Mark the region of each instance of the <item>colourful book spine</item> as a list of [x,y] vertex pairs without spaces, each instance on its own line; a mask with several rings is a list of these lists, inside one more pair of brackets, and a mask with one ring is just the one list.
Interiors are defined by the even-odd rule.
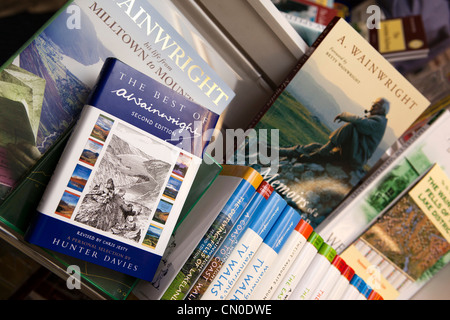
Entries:
[[177,275],[212,223],[242,182],[243,177],[235,165],[223,165],[223,168],[219,175],[208,189],[181,222],[177,221],[178,225],[172,236],[167,249],[164,254],[155,276],[151,283],[140,281],[133,291],[135,295],[144,300],[160,300]]
[[340,299],[344,293],[348,286],[350,281],[355,273],[353,269],[348,265],[347,265],[342,272],[335,285],[331,291],[327,298],[327,300],[340,300]]
[[320,282],[312,295],[312,299],[317,300],[326,300],[334,286],[335,286],[339,278],[347,265],[345,261],[338,255],[336,255],[333,260],[326,274]]
[[374,290],[372,290],[367,299],[368,300],[384,300],[382,296],[377,292]]
[[273,266],[266,272],[259,285],[257,290],[252,294],[251,299],[254,300],[270,300],[272,297],[275,290],[293,262],[296,258],[306,243],[308,238],[313,230],[311,225],[303,219],[301,219],[291,234],[282,248]]
[[300,215],[296,210],[289,206],[286,206],[284,210],[271,230],[268,234],[250,262],[228,295],[227,299],[232,300],[249,300],[257,288],[261,280],[277,258],[279,253],[289,236],[293,231],[295,227],[301,219]]
[[360,289],[360,294],[357,300],[368,300],[369,297],[372,291],[372,289],[366,282]]
[[214,254],[200,276],[185,297],[186,300],[199,300],[203,295],[205,291],[209,286],[233,250],[247,228],[259,205],[264,200],[266,202],[273,191],[273,187],[266,181],[262,181],[251,201],[242,214],[224,241]]
[[187,293],[206,265],[209,259],[216,249],[223,241],[231,228],[249,203],[251,199],[262,180],[262,176],[253,169],[248,167],[241,166],[237,166],[231,169],[239,172],[238,175],[243,177],[241,182],[233,194],[210,226],[177,275],[162,297],[161,300],[183,300]]
[[292,293],[302,277],[304,273],[317,253],[319,249],[323,243],[323,238],[317,233],[313,231],[309,237],[304,247],[299,254],[293,263],[278,287],[275,292],[272,299],[277,300],[288,300],[288,299]]
[[319,250],[317,254],[311,262],[311,263],[290,297],[291,300],[308,300],[311,298],[313,291],[317,286],[324,276],[329,268],[333,260],[336,255],[336,251],[327,243],[323,243]]
[[361,289],[365,286],[365,283],[363,279],[356,274],[354,274],[352,278],[349,283],[349,284],[347,288],[341,297],[340,300],[356,300],[360,297],[361,293],[360,294]]
[[203,296],[201,300],[216,300],[214,299],[224,300],[243,271],[263,241],[264,238],[270,230],[287,204],[278,193],[273,192],[267,201],[262,203],[255,214],[255,220],[254,218],[245,232],[222,268]]

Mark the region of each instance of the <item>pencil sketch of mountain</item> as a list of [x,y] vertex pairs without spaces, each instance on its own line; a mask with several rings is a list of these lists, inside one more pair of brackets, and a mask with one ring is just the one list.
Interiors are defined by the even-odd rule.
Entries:
[[137,241],[141,239],[149,218],[152,214],[171,167],[170,163],[156,159],[113,134],[99,165],[89,186],[90,190],[83,200],[75,220],[95,228]]

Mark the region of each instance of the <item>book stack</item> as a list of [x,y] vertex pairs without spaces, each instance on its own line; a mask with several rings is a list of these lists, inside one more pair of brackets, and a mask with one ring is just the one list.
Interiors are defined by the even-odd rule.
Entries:
[[[135,290],[139,295],[166,300],[290,300],[363,299],[383,299],[381,295],[362,279],[310,225],[252,168],[243,166],[225,165],[224,172],[241,172],[232,178],[226,173],[222,173],[193,210],[194,219],[190,217],[181,224],[178,232],[194,228],[193,222],[198,222],[201,214],[202,222],[210,221],[209,227],[202,223],[203,235],[199,236],[199,228],[193,233],[189,233],[189,242],[185,237],[182,243],[183,249],[172,252],[163,258],[166,268],[152,283]],[[223,183],[236,179],[240,182],[233,192],[217,197],[217,192],[223,188]],[[211,207],[218,201],[225,204],[215,217],[211,217]],[[193,249],[185,251],[188,243]],[[216,193],[214,200],[207,196]],[[259,187],[249,187],[259,182]],[[243,192],[247,193],[244,198],[240,196]],[[166,280],[172,274],[171,281]]]
[[[212,130],[235,93],[216,74],[146,1],[112,4],[104,0],[89,5],[77,0],[68,3],[81,9],[80,14],[93,27],[74,32],[79,46],[75,49],[59,30],[68,18],[62,11],[23,50],[3,67],[0,76],[1,129],[0,172],[0,220],[22,235],[29,226],[26,241],[69,257],[66,263],[79,259],[127,276],[127,283],[142,278],[133,291],[137,298],[155,300],[378,300],[408,297],[448,262],[450,253],[448,175],[447,150],[435,156],[431,138],[439,135],[440,145],[448,144],[448,112],[439,118],[424,137],[401,140],[407,130],[431,103],[392,66],[380,48],[374,48],[343,19],[339,18],[331,0],[326,10],[315,1],[294,0],[278,2],[277,6],[298,30],[311,46],[245,129],[256,129],[256,137],[237,147],[233,156],[237,158],[242,150],[258,150],[258,163],[248,156],[242,165],[228,164],[207,169],[208,181],[197,180]],[[11,144],[40,160],[21,169],[13,168],[10,156],[15,151]],[[40,189],[50,180],[47,189],[22,202],[24,190],[32,194],[34,175],[55,171],[52,179],[45,178]],[[132,20],[135,35],[134,39],[121,27]],[[96,51],[83,52],[83,44],[96,41]],[[419,42],[412,41],[409,46],[419,55]],[[267,154],[281,156],[268,165]],[[35,210],[38,214],[30,226],[28,217]],[[400,233],[412,241],[401,241],[395,237]],[[409,153],[408,144],[421,151]],[[144,24],[148,29],[145,37],[140,30]],[[113,54],[110,40],[118,47]],[[161,57],[156,66],[152,55]],[[129,64],[110,56],[126,59]],[[397,142],[402,147],[395,153]],[[380,162],[388,157],[392,162]]]
[[[176,107],[167,97],[175,91],[188,101],[194,101],[220,115],[235,95],[231,89],[206,62],[149,1],[142,0],[119,4],[101,0],[93,2],[71,0],[66,3],[23,47],[0,68],[0,119],[0,220],[2,227],[19,239],[23,239],[57,165],[76,123],[80,119],[88,97],[95,89],[96,80],[105,61],[110,57],[116,57],[170,90],[170,94],[161,96],[160,103],[169,110],[184,109],[184,104]],[[105,152],[118,162],[105,171],[123,176],[125,169],[129,178],[134,174],[137,182],[132,186],[131,180],[113,177],[116,193],[121,189],[126,190],[128,200],[146,192],[156,191],[152,186],[160,183],[164,175],[154,160],[155,166],[140,162],[144,148],[124,148],[123,141],[119,143],[124,154],[120,155],[107,151],[110,139],[119,136],[109,132],[107,125],[114,117],[99,118],[99,125],[94,125],[97,135],[86,139],[76,167],[68,168],[66,172],[75,173],[66,189],[69,193],[60,196],[61,204],[56,211],[68,222],[75,217],[74,200],[81,205],[80,194],[89,188],[88,177],[92,178]],[[170,160],[174,165],[163,192],[168,196],[151,210],[155,213],[154,227],[148,229],[148,235],[140,234],[141,241],[147,236],[149,247],[164,251],[165,236],[159,238],[163,229],[169,231],[176,223],[178,213],[181,219],[222,168],[214,160],[200,176],[195,175],[188,151]],[[86,271],[80,276],[99,290],[100,294],[115,299],[124,299],[136,283],[136,276],[127,274],[124,269],[116,270],[111,269],[119,256],[111,259],[106,267],[54,251],[39,251],[41,255],[57,261],[59,269],[76,264]],[[140,213],[134,217],[140,226],[142,214],[147,215],[144,208],[156,194],[137,200],[134,206]],[[184,213],[178,199],[187,198],[180,192],[180,187],[191,194]],[[128,78],[131,87],[140,85],[139,93],[143,92],[145,85]],[[162,121],[155,121],[153,129],[168,130]],[[107,228],[109,233],[125,235],[125,229]],[[142,114],[134,113],[134,119],[144,123]],[[83,219],[84,225],[92,227],[92,219]],[[213,116],[209,127],[213,130],[215,121]],[[194,180],[198,180],[193,188],[187,187]],[[198,77],[192,77],[192,71],[198,71]],[[169,156],[169,152],[161,152],[162,157]],[[151,271],[141,270],[149,276]],[[116,247],[109,246],[105,252]]]

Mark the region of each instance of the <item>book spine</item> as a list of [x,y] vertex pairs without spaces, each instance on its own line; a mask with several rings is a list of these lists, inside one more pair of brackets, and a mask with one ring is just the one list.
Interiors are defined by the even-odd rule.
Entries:
[[320,235],[313,231],[309,237],[307,242],[293,263],[273,295],[273,300],[288,300],[288,299],[301,279],[303,275],[317,253],[319,249],[323,243],[323,239]]
[[368,300],[369,297],[372,291],[371,287],[366,283],[364,283],[364,287],[363,285],[360,289],[360,297],[359,295],[358,300]]
[[291,300],[308,300],[312,297],[313,291],[317,286],[324,276],[331,265],[331,263],[336,255],[336,251],[327,243],[323,243],[319,250],[317,254],[312,261],[302,278],[298,284],[290,297]]
[[361,278],[356,274],[354,274],[347,287],[345,291],[341,297],[340,300],[355,300],[359,299],[361,293],[360,292],[360,288],[364,286],[364,282],[362,278]]
[[374,290],[372,290],[367,299],[368,300],[384,300],[382,296],[377,292]]
[[205,291],[209,286],[241,238],[247,228],[259,205],[264,200],[265,202],[273,191],[273,187],[266,181],[262,181],[251,201],[242,214],[220,247],[218,248],[200,276],[194,284],[185,298],[187,300],[199,300],[203,295]]
[[282,14],[289,22],[298,24],[306,28],[317,31],[321,33],[325,28],[326,26],[320,24],[310,20],[284,12],[282,12]]
[[291,234],[282,248],[274,265],[270,268],[262,279],[256,291],[252,294],[251,299],[254,300],[270,300],[272,297],[275,290],[293,262],[296,258],[304,246],[313,229],[310,224],[303,219],[301,219]]
[[257,251],[251,261],[247,266],[242,274],[228,295],[227,299],[232,300],[249,300],[257,288],[261,280],[277,258],[278,254],[300,219],[298,212],[289,206],[286,207]]
[[[183,300],[194,282],[203,270],[216,248],[221,244],[232,227],[250,201],[251,197],[256,193],[256,186],[260,184],[262,180],[262,176],[258,175],[250,176],[250,180],[246,180],[246,173],[242,181],[204,235],[197,246],[193,251],[173,281],[169,286],[161,299],[164,300]],[[181,283],[178,279],[182,278]],[[247,168],[253,172],[253,169]]]
[[355,271],[351,267],[347,265],[341,273],[341,274],[335,284],[327,298],[327,300],[340,300],[348,286],[351,279],[355,273]]
[[286,203],[278,193],[273,192],[267,201],[261,203],[256,213],[255,217],[247,229],[220,271],[203,296],[201,300],[224,300],[243,271],[261,244],[263,240],[276,221],[286,205]]
[[331,264],[325,275],[317,286],[312,295],[312,299],[317,300],[326,300],[334,286],[335,286],[342,272],[347,265],[345,261],[338,255],[336,255]]

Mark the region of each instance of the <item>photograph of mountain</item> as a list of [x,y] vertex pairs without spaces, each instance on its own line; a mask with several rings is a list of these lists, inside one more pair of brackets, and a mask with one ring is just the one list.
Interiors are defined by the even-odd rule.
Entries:
[[67,23],[70,13],[62,13],[55,18],[42,33],[38,34],[34,40],[24,49],[13,63],[45,80],[45,90],[36,145],[43,154],[71,124],[77,119],[101,68],[105,59],[109,56],[115,56],[99,40],[96,29],[87,14],[80,9],[80,18],[83,24],[82,28],[67,29]]
[[191,157],[186,155],[182,153],[180,153],[180,154],[172,172],[182,178],[184,178],[189,167],[190,162],[191,164],[192,159]]
[[69,181],[68,186],[69,187],[77,191],[82,192],[84,189],[88,180],[92,170],[79,164],[78,163]]
[[436,265],[441,258],[450,250],[450,245],[442,235],[430,219],[426,216],[409,195],[405,195],[366,232],[362,238],[367,242],[371,244],[375,249],[386,257],[401,270],[410,276],[412,279],[417,280],[428,270],[435,265],[438,270],[443,266]]
[[114,121],[102,115],[100,115],[92,131],[91,136],[103,142],[105,142],[108,135],[114,122]]
[[157,226],[153,224],[150,224],[150,225],[145,236],[144,240],[142,244],[151,248],[155,248],[157,244],[162,232],[162,228]]
[[57,214],[70,219],[78,202],[80,198],[79,196],[71,192],[67,191],[65,191],[57,208],[55,212]]
[[159,223],[164,224],[166,223],[168,216],[173,206],[173,204],[169,202],[164,200],[160,200],[159,204],[153,217],[153,220]]
[[174,176],[170,176],[169,180],[163,194],[169,198],[173,200],[175,200],[182,183],[182,180],[179,179]]
[[87,164],[94,166],[99,156],[99,154],[103,146],[102,144],[98,142],[91,139],[88,139],[88,141],[80,157],[80,161],[81,161]]

